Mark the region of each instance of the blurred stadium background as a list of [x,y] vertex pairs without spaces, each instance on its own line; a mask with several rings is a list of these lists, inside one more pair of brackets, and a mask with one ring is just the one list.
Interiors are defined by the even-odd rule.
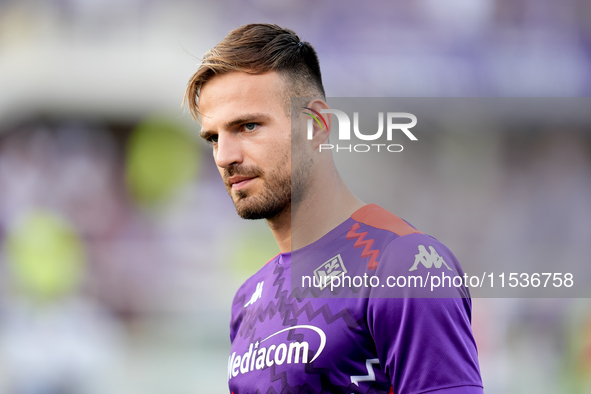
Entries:
[[[196,139],[198,127],[179,106],[187,80],[197,67],[199,57],[233,28],[251,22],[271,22],[290,28],[317,47],[329,96],[490,96],[579,97],[591,94],[591,2],[584,0],[418,0],[413,2],[293,1],[252,0],[248,1],[80,0],[0,0],[0,394],[96,394],[225,393],[226,389],[229,307],[235,291],[245,278],[278,252],[264,222],[242,222],[235,214],[206,146]],[[400,175],[419,194],[394,193],[396,212],[447,243],[460,256],[477,256],[479,251],[496,249],[499,237],[480,238],[476,247],[473,242],[479,221],[496,216],[512,223],[515,234],[533,234],[522,241],[529,245],[588,246],[591,239],[591,138],[590,129],[546,129],[516,138],[502,125],[487,125],[498,133],[473,135],[466,151],[440,137],[437,157],[413,162],[414,176]],[[591,393],[591,303],[585,299],[475,299],[473,321],[487,393]],[[423,213],[420,207],[450,206],[450,215],[468,209],[470,216],[459,223]],[[436,187],[447,179],[465,187],[462,197]],[[559,223],[558,232],[540,230],[550,221]],[[488,212],[479,211],[473,201],[485,201]],[[487,185],[494,185],[496,197],[491,199]],[[441,176],[439,183],[424,182]]]

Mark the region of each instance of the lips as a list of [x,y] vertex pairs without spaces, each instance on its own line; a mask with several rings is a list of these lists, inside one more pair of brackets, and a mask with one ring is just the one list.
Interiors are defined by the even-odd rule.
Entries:
[[256,178],[256,177],[237,176],[233,176],[228,179],[228,181],[231,186],[232,190],[239,190],[247,186],[252,180]]

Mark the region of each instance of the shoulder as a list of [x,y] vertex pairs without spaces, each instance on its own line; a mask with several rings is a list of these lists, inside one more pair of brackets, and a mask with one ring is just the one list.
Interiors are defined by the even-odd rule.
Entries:
[[[394,214],[374,204],[369,204],[354,213],[351,217],[354,221],[347,238],[356,238],[356,243],[371,243],[371,250],[375,250],[373,258],[369,261],[367,266],[368,274],[378,276],[382,285],[389,278],[391,285],[399,278],[405,294],[421,297],[469,297],[469,293],[459,281],[464,274],[463,270],[455,255],[442,242],[431,236],[424,233]],[[373,289],[372,293],[388,293],[387,297],[399,295],[400,288],[394,289],[386,285],[383,289]],[[444,289],[435,286],[445,278],[445,284],[455,277],[459,278],[455,280],[458,286],[448,286]],[[423,284],[421,286],[405,286],[409,281]],[[438,278],[432,279],[433,275]]]
[[366,233],[365,238],[375,241],[371,248],[380,250],[379,258],[375,268],[379,267],[379,261],[387,261],[389,268],[404,269],[406,262],[411,261],[411,263],[405,270],[416,271],[418,266],[413,268],[416,259],[426,262],[425,268],[429,269],[429,262],[433,260],[437,267],[441,264],[449,265],[450,262],[454,267],[450,266],[451,270],[460,272],[461,268],[452,252],[442,243],[435,238],[419,230],[404,220],[380,206],[373,204],[368,204],[354,213],[351,217],[355,222],[349,231],[348,238]]
[[279,254],[270,260],[254,274],[250,277],[239,287],[234,296],[231,309],[231,338],[232,340],[244,317],[247,307],[254,304],[256,305],[260,304],[259,299],[269,297],[269,291],[271,287],[275,273],[275,263],[279,257]]
[[382,230],[400,237],[410,234],[422,234],[422,232],[418,230],[404,220],[387,210],[375,204],[367,204],[352,214],[350,217],[358,223],[366,225],[378,230]]
[[276,255],[266,263],[255,273],[245,280],[241,286],[236,291],[232,304],[233,312],[235,308],[241,309],[240,307],[245,305],[250,297],[257,289],[261,287],[261,282],[263,282],[273,274],[274,263],[279,259],[279,255]]

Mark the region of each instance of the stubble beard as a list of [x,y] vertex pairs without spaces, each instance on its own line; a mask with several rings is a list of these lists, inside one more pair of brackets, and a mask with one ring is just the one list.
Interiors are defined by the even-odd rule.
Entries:
[[249,167],[247,171],[243,168],[236,172],[241,175],[250,176],[256,171],[258,179],[262,180],[261,190],[255,193],[245,190],[232,191],[230,185],[228,191],[234,202],[236,211],[241,218],[253,220],[258,219],[267,219],[275,217],[285,210],[290,206],[291,194],[291,183],[289,177],[275,170],[269,173],[262,173],[258,167]]
[[244,190],[233,191],[230,184],[225,182],[227,190],[235,205],[236,211],[241,218],[250,220],[263,219],[272,219],[291,209],[292,204],[297,205],[302,201],[307,193],[307,184],[312,166],[311,160],[304,160],[295,169],[292,174],[288,169],[289,156],[285,154],[274,169],[267,173],[263,172],[258,166],[235,166],[225,169],[225,179],[233,175],[258,177],[262,182],[261,190],[255,193]]

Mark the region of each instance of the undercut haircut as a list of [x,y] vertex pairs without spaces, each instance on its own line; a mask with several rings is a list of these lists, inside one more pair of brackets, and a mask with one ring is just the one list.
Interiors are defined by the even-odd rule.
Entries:
[[215,76],[234,71],[239,71],[251,74],[260,74],[271,71],[275,71],[286,81],[289,88],[285,93],[286,109],[286,115],[291,111],[290,97],[317,97],[326,98],[317,54],[311,44],[300,41],[299,37],[291,30],[280,27],[274,24],[248,24],[231,31],[221,42],[204,55],[200,66],[190,79],[184,97],[183,104],[188,106],[193,118],[199,120],[198,98],[201,90],[205,83]]

